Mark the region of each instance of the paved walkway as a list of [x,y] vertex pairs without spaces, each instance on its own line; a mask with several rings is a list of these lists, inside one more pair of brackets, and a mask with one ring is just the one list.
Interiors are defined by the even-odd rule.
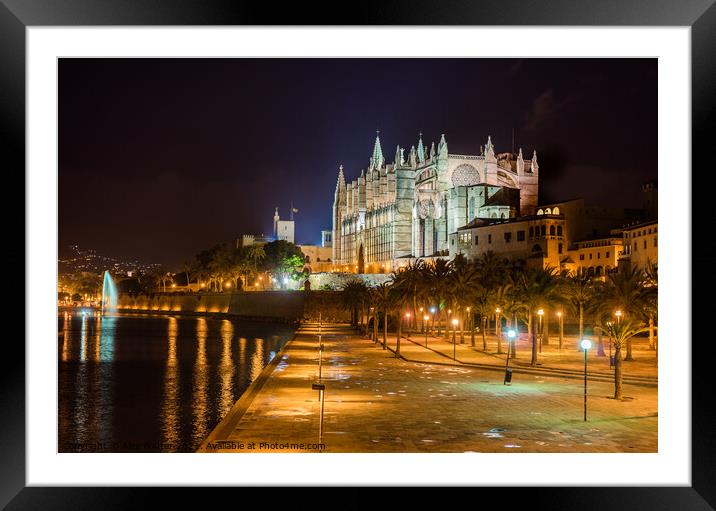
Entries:
[[[497,343],[494,335],[488,337],[487,350],[483,350],[482,338],[476,335],[474,348],[469,335],[465,336],[464,343],[460,343],[459,333],[454,344],[450,338],[429,336],[426,341],[425,334],[413,333],[401,339],[401,354],[406,360],[444,364],[455,364],[468,367],[489,368],[504,372],[507,345],[503,343],[502,353],[497,353]],[[517,350],[518,356],[510,360],[509,365],[516,373],[561,376],[570,376],[576,379],[583,379],[584,369],[584,355],[572,347],[576,345],[576,339],[565,339],[564,348],[560,351],[556,345],[543,346],[543,351],[539,354],[536,366],[531,366],[531,343],[525,334],[518,344]],[[658,382],[656,352],[648,349],[648,341],[635,343],[634,353],[635,361],[623,362],[624,382],[635,383],[656,387]],[[609,366],[609,356],[598,356],[596,348],[588,351],[588,376],[593,381],[613,382],[613,370]],[[388,349],[396,350],[396,334],[388,335]],[[377,339],[382,343],[382,333]]]
[[[320,407],[317,391],[310,389],[318,374],[317,325],[305,325],[258,381],[260,385],[242,399],[205,441],[200,452],[465,452],[657,452],[657,388],[625,384],[626,401],[618,402],[611,399],[613,384],[605,382],[589,382],[589,421],[582,421],[583,381],[560,377],[515,373],[511,387],[502,384],[503,373],[491,370],[411,362],[395,358],[393,353],[356,334],[346,325],[329,325],[322,328],[324,346],[323,381],[326,385],[323,447],[318,446]],[[406,341],[401,351],[426,350]]]

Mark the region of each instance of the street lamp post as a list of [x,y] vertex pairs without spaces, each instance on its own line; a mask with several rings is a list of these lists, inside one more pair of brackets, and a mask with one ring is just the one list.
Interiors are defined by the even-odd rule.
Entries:
[[539,351],[541,354],[542,350],[542,334],[543,336],[542,329],[542,318],[544,313],[544,309],[538,309],[537,313],[539,318]]
[[500,327],[499,329],[500,323],[500,316],[501,310],[498,306],[495,310],[495,314],[496,318],[495,323],[495,335],[499,335],[500,333]]
[[561,350],[563,345],[563,321],[562,312],[558,310],[557,315],[559,319],[559,326],[560,330],[559,337],[559,350]]
[[455,317],[452,321],[453,329],[453,338],[454,352],[453,356],[455,362],[456,359],[456,328],[459,322],[460,321],[456,318]]
[[406,312],[405,316],[407,324],[407,337],[410,338],[411,330],[411,325],[410,320],[411,314],[410,312]]
[[[427,349],[428,343],[428,332],[427,325],[424,329],[425,333],[425,345]],[[428,315],[424,315],[423,318],[423,324],[426,325],[429,319],[429,317]]]
[[[609,336],[609,368],[613,367],[612,346],[612,339],[611,330],[610,328]],[[611,321],[607,321],[606,324],[609,328],[612,324]]]
[[507,331],[508,343],[506,360],[505,371],[505,375],[503,385],[506,385],[507,383],[511,383],[511,377],[512,373],[509,369],[510,347],[512,343],[516,336],[516,332],[512,329]]
[[620,320],[622,316],[622,312],[621,310],[617,310],[615,313],[615,315],[617,319],[617,325],[619,325]]
[[586,339],[581,340],[581,346],[583,350],[584,354],[584,421],[587,421],[587,357],[588,351],[592,346],[591,340]]

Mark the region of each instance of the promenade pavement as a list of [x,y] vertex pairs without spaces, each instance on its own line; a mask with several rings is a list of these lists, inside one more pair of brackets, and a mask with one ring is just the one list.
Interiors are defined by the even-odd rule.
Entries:
[[[200,452],[597,452],[657,452],[657,389],[652,386],[625,384],[625,401],[613,400],[613,382],[589,381],[588,422],[583,421],[583,381],[549,374],[514,374],[511,385],[503,385],[503,372],[475,367],[444,365],[446,358],[403,339],[400,351],[407,356],[431,358],[442,364],[408,361],[396,358],[393,352],[356,333],[346,325],[324,325],[321,329],[324,346],[322,374],[325,387],[323,446],[319,445],[320,395],[310,387],[318,378],[318,325],[304,325],[263,377],[261,386],[235,406],[201,446]],[[393,335],[388,338],[394,348],[395,339]]]

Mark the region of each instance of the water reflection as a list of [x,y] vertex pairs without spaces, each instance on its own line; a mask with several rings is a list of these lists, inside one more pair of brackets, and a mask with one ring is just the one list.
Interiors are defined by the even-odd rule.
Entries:
[[163,390],[164,392],[161,417],[162,421],[163,444],[168,445],[178,444],[180,440],[180,430],[179,417],[180,403],[179,366],[177,356],[178,320],[174,317],[168,317],[167,334],[168,346]]
[[263,351],[264,344],[264,340],[258,338],[254,340],[255,344],[255,348],[251,363],[251,372],[250,376],[252,382],[258,377],[262,370],[264,365],[263,357],[264,349]]
[[193,411],[193,430],[194,436],[203,438],[209,433],[208,426],[207,388],[209,377],[209,369],[206,356],[206,341],[208,334],[208,326],[206,318],[198,318],[196,327],[197,345],[196,360],[194,366],[193,401],[192,405]]
[[113,452],[178,451],[193,452],[231,408],[273,355],[293,335],[293,329],[284,325],[233,320],[159,315],[101,316],[88,313],[59,313],[58,318],[58,431],[60,452],[74,452],[95,444],[106,445],[103,450]]

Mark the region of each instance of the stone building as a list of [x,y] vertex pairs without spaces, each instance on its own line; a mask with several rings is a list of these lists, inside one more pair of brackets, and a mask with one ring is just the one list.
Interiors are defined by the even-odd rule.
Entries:
[[623,238],[624,252],[619,262],[622,265],[626,267],[636,267],[642,270],[646,268],[649,262],[658,264],[658,222],[655,220],[626,226],[621,230]]
[[469,259],[474,259],[489,251],[495,252],[510,260],[526,260],[528,267],[541,267],[552,266],[558,268],[567,251],[566,225],[564,215],[557,213],[541,213],[537,215],[528,215],[511,219],[477,219],[449,235],[450,259],[461,253]]
[[624,248],[624,244],[621,237],[611,236],[605,238],[574,242],[570,247],[565,258],[560,261],[560,268],[569,272],[574,273],[582,271],[597,277],[602,277],[609,273],[616,271],[618,267],[619,259],[623,256]]
[[379,136],[377,135],[367,169],[361,170],[359,178],[347,182],[341,165],[334,197],[333,212],[333,258],[336,270],[377,273],[390,271],[405,259],[447,256],[450,249],[448,235],[476,219],[506,220],[536,213],[539,169],[535,152],[531,159],[524,159],[523,153],[496,153],[490,137],[477,155],[450,154],[446,138],[442,135],[438,144],[424,145],[421,134],[417,143],[406,153],[405,148],[398,146],[392,163],[388,163],[383,154]]

